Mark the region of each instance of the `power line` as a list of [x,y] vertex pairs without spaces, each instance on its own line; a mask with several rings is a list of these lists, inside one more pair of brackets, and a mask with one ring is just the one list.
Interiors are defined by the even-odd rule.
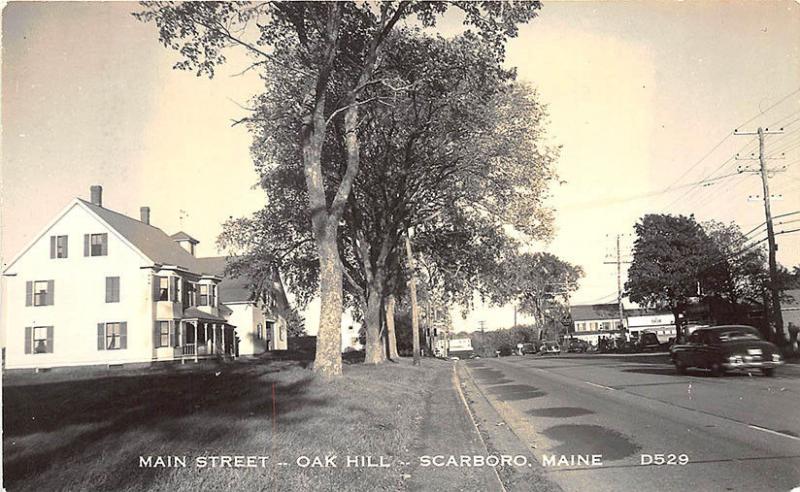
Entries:
[[743,127],[747,125],[759,117],[773,109],[784,102],[792,96],[800,92],[800,87],[788,94],[775,103],[765,110],[760,112],[751,118],[737,126],[737,129]]

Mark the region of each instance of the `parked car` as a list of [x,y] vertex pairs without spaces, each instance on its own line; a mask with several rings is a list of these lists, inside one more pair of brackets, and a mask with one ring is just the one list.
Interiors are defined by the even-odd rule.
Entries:
[[541,347],[539,351],[540,355],[545,355],[552,354],[559,355],[561,351],[559,344],[555,342],[545,342]]
[[662,346],[656,334],[651,332],[645,332],[640,335],[638,343],[638,351],[654,351],[659,350]]
[[521,351],[522,355],[531,354],[535,354],[538,352],[536,344],[532,343],[523,343],[522,346]]
[[670,356],[679,374],[683,374],[689,368],[709,369],[714,376],[722,376],[726,371],[760,369],[765,376],[773,376],[776,368],[784,363],[779,350],[775,345],[765,340],[756,328],[742,325],[724,325],[719,326],[699,328],[692,333],[684,344],[674,344],[670,350]]
[[568,343],[566,348],[567,352],[579,353],[583,353],[587,351],[589,347],[589,343],[583,340],[579,339],[569,339]]

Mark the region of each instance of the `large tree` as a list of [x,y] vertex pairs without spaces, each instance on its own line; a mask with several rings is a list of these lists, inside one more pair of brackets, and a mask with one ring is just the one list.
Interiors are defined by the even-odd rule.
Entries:
[[[500,254],[517,245],[503,231],[509,225],[528,237],[542,238],[549,232],[550,214],[540,203],[551,173],[556,151],[541,143],[545,115],[532,90],[513,81],[513,72],[501,69],[499,54],[471,35],[447,40],[404,31],[394,35],[382,64],[376,69],[386,82],[368,90],[368,96],[382,103],[364,108],[359,136],[362,166],[343,215],[338,248],[346,281],[345,299],[366,324],[367,363],[381,362],[385,356],[381,334],[381,304],[387,306],[391,318],[392,298],[402,297],[407,276],[402,241],[410,226],[417,229],[413,247],[426,259],[426,271],[435,263],[436,279],[439,290],[468,300],[481,279],[493,273]],[[303,201],[298,167],[262,165],[263,185],[269,196],[280,196],[253,219],[234,220],[225,226],[228,237],[243,227],[258,229],[264,238],[258,241],[276,250],[263,255],[278,258],[292,285],[300,289],[300,298],[305,300],[316,282],[315,270],[309,269],[311,233],[305,211],[296,205]],[[268,127],[259,121],[254,156],[267,155],[291,140],[283,137],[281,127]],[[335,176],[346,160],[343,139],[334,137],[323,159],[323,169]],[[334,123],[334,136],[345,129]]]
[[[249,69],[260,70],[267,86],[262,98],[271,99],[269,111],[257,111],[241,121],[273,120],[289,132],[293,145],[273,152],[271,162],[277,165],[300,161],[302,166],[305,192],[303,204],[310,221],[318,259],[321,308],[314,371],[329,376],[341,374],[340,333],[342,309],[342,269],[337,241],[339,224],[360,166],[359,143],[355,130],[358,126],[360,107],[370,101],[363,98],[364,90],[381,81],[374,76],[387,39],[399,21],[413,15],[421,25],[431,27],[450,4],[442,2],[388,2],[362,2],[145,2],[143,11],[135,14],[138,19],[158,25],[160,41],[167,47],[177,50],[183,58],[175,66],[212,77],[217,66],[225,62],[224,50],[231,47],[243,48],[255,60]],[[516,35],[516,25],[533,17],[540,6],[538,2],[495,3],[491,2],[456,2],[465,13],[465,24],[474,25],[486,41],[500,51],[505,37]],[[330,134],[330,125],[338,118],[344,127],[345,165],[337,174],[327,174],[323,168],[323,159]]]
[[734,223],[726,224],[711,220],[702,224],[704,230],[715,248],[718,259],[708,268],[707,285],[703,286],[708,295],[715,295],[729,302],[734,310],[734,314],[738,314],[739,304],[745,300],[762,300],[765,289],[765,281],[768,277],[766,266],[766,260],[763,248],[755,247],[749,247],[747,238],[741,231],[738,225]]
[[567,315],[565,302],[571,293],[578,289],[578,280],[583,276],[582,268],[565,261],[550,253],[538,252],[534,253],[515,253],[505,257],[492,277],[492,287],[489,298],[496,304],[514,304],[522,312],[533,315],[540,330],[548,324],[546,309],[553,314],[558,312],[557,318],[559,323]]
[[636,238],[634,245],[633,261],[628,271],[628,279],[625,285],[626,294],[631,301],[653,308],[669,309],[674,315],[678,340],[683,338],[681,319],[690,300],[699,297],[702,285],[713,285],[712,279],[716,274],[714,268],[721,258],[718,250],[702,228],[695,220],[693,216],[675,216],[667,214],[649,214],[642,217],[635,226]]
[[[543,111],[531,91],[513,82],[513,72],[501,69],[501,58],[478,39],[468,36],[447,40],[406,32],[398,34],[386,59],[392,80],[408,88],[397,94],[382,88],[372,92],[387,101],[385,105],[375,105],[364,111],[364,127],[359,131],[363,171],[358,177],[344,214],[345,223],[342,248],[346,277],[355,292],[362,293],[367,334],[367,362],[381,362],[383,355],[380,333],[381,302],[393,292],[390,277],[401,273],[403,242],[409,228],[415,228],[414,249],[447,268],[471,253],[477,257],[462,273],[476,275],[475,267],[484,265],[506,244],[513,244],[501,230],[506,223],[537,239],[549,231],[549,217],[540,200],[552,171],[553,152],[538,141],[542,130]],[[497,248],[486,247],[495,241]],[[471,286],[461,291],[471,293]]]

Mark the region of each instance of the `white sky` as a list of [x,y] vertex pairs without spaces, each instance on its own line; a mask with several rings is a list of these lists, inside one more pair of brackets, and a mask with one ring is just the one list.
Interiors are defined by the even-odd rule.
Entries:
[[[546,2],[542,13],[508,45],[508,64],[519,68],[519,77],[532,83],[549,106],[551,139],[563,147],[557,169],[564,184],[553,188],[557,233],[553,242],[542,247],[584,268],[587,274],[572,303],[614,301],[616,294],[616,269],[606,262],[616,234],[631,234],[634,221],[647,212],[693,213],[701,220],[737,221],[746,232],[763,222],[763,207],[746,196],[761,193],[760,181],[755,175],[736,175],[707,186],[691,186],[636,199],[668,187],[734,173],[738,165],[753,164],[729,159],[736,153],[756,150],[751,137],[730,136],[736,126],[785,125],[786,134],[767,137],[767,155],[786,153],[772,165],[789,167],[771,179],[772,193],[784,196],[772,206],[775,215],[800,209],[800,55],[800,6],[790,2],[624,2]],[[200,240],[199,256],[217,254],[214,244],[224,218],[249,214],[262,206],[264,193],[251,187],[257,180],[247,151],[251,140],[245,129],[229,125],[260,84],[256,76],[231,76],[246,67],[246,59],[234,55],[213,81],[170,69],[178,55],[158,45],[154,26],[141,24],[129,15],[139,7],[129,3],[10,3],[3,10],[2,92],[2,263],[7,263],[75,196],[87,197],[90,184],[103,184],[105,206],[136,217],[141,204],[152,207],[152,222],[170,234],[182,228]],[[456,318],[456,329],[475,329],[485,319],[487,330],[512,324],[513,308],[489,309],[480,305],[466,320]],[[788,266],[800,264],[800,233],[779,236],[778,261]],[[446,34],[457,32],[459,23],[451,16],[439,29]],[[319,307],[312,305],[307,315],[312,329]],[[797,228],[800,223],[777,225],[777,231]],[[189,215],[181,223],[181,209]]]

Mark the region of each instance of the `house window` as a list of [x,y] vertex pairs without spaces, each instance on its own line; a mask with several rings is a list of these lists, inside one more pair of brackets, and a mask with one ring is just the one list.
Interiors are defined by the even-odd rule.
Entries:
[[103,233],[99,234],[88,234],[84,235],[84,256],[107,256],[107,251],[108,237],[107,233]]
[[107,323],[98,323],[97,328],[98,350],[119,350],[127,348],[127,322],[109,322]]
[[106,350],[115,350],[120,348],[120,344],[121,330],[120,323],[106,323]]
[[120,301],[120,277],[106,277],[105,296],[105,303],[116,303]]
[[169,300],[169,277],[158,277],[158,287],[156,301],[165,301]]
[[199,299],[198,306],[206,306],[210,304],[208,304],[209,296],[209,284],[201,284],[197,287],[199,287]]
[[157,321],[158,331],[158,347],[168,347],[171,345],[170,340],[170,325],[169,321]]
[[27,327],[25,335],[25,353],[30,354],[53,353],[53,326],[38,326],[36,327]]
[[35,281],[34,284],[34,306],[42,306],[47,305],[48,297],[48,281]]
[[68,258],[68,236],[64,235],[58,236],[50,236],[50,258]]
[[191,283],[192,282],[185,281],[183,285],[184,285],[184,307],[191,307],[195,305],[195,284]]
[[212,307],[216,306],[216,285],[211,284],[213,285],[208,286],[210,287],[210,298],[209,305]]
[[26,281],[26,295],[25,306],[46,306],[54,304],[54,280],[47,280],[43,281]]

